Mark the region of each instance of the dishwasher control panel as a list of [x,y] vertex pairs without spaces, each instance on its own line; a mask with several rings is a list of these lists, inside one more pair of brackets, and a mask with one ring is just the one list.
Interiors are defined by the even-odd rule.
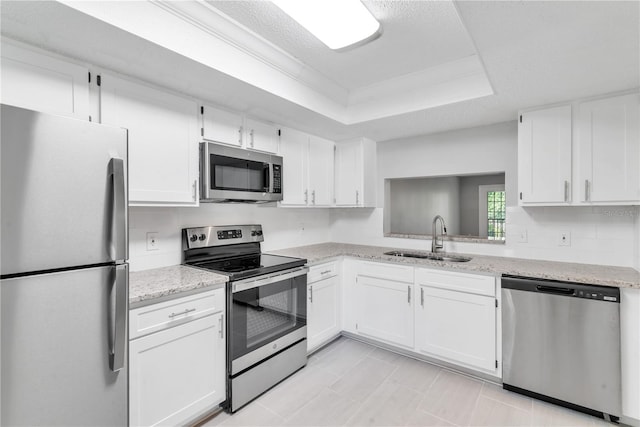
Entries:
[[620,299],[620,292],[619,288],[559,281],[503,275],[502,283],[502,287],[512,289],[575,298],[589,299],[593,300],[606,302],[619,303]]

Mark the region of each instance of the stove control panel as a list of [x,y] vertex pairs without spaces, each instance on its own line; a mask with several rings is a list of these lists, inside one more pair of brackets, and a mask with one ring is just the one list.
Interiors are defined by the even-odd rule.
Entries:
[[226,226],[214,226],[190,228],[183,229],[183,250],[238,244],[243,243],[261,242],[264,241],[263,232],[261,225],[254,225]]

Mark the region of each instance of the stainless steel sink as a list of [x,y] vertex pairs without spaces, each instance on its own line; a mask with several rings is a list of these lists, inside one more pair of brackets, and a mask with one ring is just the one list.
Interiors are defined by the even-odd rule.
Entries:
[[393,256],[410,258],[427,259],[436,261],[451,262],[468,262],[473,258],[460,256],[444,254],[432,253],[406,252],[404,251],[390,251],[383,254]]

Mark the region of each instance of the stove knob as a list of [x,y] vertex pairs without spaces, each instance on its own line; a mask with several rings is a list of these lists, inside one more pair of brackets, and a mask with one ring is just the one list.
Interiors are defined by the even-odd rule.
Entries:
[[201,234],[198,239],[201,241],[204,241],[206,239],[206,235],[205,234]]
[[191,235],[189,239],[192,242],[196,242],[198,239],[197,235],[193,234],[195,235]]
[[257,230],[256,233],[258,236],[262,236],[263,233],[262,230]]
[[255,236],[257,235],[257,231],[256,230],[252,230],[251,232],[251,236]]

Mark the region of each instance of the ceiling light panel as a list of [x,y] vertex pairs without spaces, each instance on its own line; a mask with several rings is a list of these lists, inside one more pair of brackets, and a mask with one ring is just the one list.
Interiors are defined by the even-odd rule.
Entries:
[[377,38],[381,33],[381,25],[373,16],[360,0],[272,0],[274,4],[296,21],[331,49],[338,50],[359,45]]

